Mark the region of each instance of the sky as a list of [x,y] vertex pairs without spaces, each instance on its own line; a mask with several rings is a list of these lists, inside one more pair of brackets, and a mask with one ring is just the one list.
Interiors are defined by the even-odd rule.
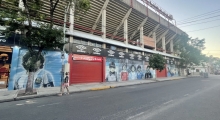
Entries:
[[[220,57],[220,5],[220,0],[150,0],[152,1],[162,8],[168,13],[171,14],[176,21],[177,27],[187,33],[190,37],[195,38],[203,39],[204,38],[206,42],[205,45],[206,49],[202,51],[204,52],[203,53],[208,55],[208,56],[212,55],[216,57]],[[192,22],[192,21],[196,21],[197,22]],[[198,23],[202,23],[203,24],[198,24]],[[205,28],[209,28],[210,29],[205,29]]]

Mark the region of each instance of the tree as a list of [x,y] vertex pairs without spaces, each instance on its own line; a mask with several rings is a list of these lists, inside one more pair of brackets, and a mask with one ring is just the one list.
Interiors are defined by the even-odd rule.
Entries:
[[[43,0],[23,0],[20,4],[18,0],[6,0],[4,1],[0,0],[0,24],[8,27],[4,32],[9,36],[16,31],[21,31],[22,34],[20,39],[23,46],[27,48],[29,53],[28,55],[29,57],[25,63],[23,63],[24,68],[26,69],[29,74],[25,92],[27,94],[33,94],[33,74],[36,70],[36,62],[40,60],[44,50],[53,49],[62,49],[63,45],[64,45],[63,30],[56,26],[54,18],[56,9],[61,8],[63,9],[63,6],[67,6],[70,8],[74,6],[76,15],[85,14],[90,8],[90,0],[62,0],[64,1],[56,0],[51,0],[47,1]],[[50,9],[46,12],[42,9],[48,8],[48,4]],[[33,23],[37,23],[34,27]],[[17,7],[21,5],[23,7]],[[44,21],[46,22],[39,22]]]
[[154,54],[150,56],[149,61],[149,67],[153,68],[154,69],[159,70],[161,72],[165,67],[165,60],[163,56],[159,54]]
[[185,68],[189,66],[200,65],[202,61],[203,62],[207,61],[207,57],[203,54],[202,53],[201,51],[205,49],[204,45],[205,43],[205,39],[203,39],[199,40],[198,38],[194,39],[188,38],[190,37],[186,34],[182,34],[181,37],[181,41],[179,43],[175,45],[174,49],[178,51],[179,51],[181,59],[180,58],[180,62],[178,66],[178,67],[183,68]]

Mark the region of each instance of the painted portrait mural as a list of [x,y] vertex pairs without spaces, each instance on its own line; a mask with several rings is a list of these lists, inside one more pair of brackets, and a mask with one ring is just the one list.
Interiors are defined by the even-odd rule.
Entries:
[[167,77],[175,77],[179,76],[179,74],[178,67],[177,69],[175,65],[167,64],[166,68],[167,70]]
[[126,59],[124,59],[108,58],[107,56],[106,61],[106,81],[110,82],[113,81],[121,81],[136,80],[140,79],[138,80],[144,79],[144,76],[145,74],[143,61],[138,61]]
[[[60,86],[61,82],[61,74],[62,66],[61,53],[56,51],[46,51],[46,54],[44,54],[40,55],[40,60],[35,63],[36,65],[36,71],[35,71],[32,79],[33,83],[33,88],[45,88],[49,87]],[[15,56],[12,61],[12,65],[11,70],[12,71],[10,75],[11,77],[9,83],[9,90],[14,90],[25,89],[27,83],[28,77],[28,71],[25,67],[25,64],[27,64],[29,59],[28,57],[30,56],[28,51],[24,49],[20,49],[16,58]],[[64,62],[66,63],[67,61],[68,56],[66,54]]]
[[145,73],[145,77],[146,79],[155,78],[155,70],[152,69],[154,68],[149,67],[149,62],[145,62],[144,69],[145,67],[144,71]]

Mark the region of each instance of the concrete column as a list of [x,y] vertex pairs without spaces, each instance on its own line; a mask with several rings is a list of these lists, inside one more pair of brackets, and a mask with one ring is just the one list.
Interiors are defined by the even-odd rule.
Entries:
[[102,30],[103,34],[102,37],[105,41],[106,37],[106,9],[103,9],[102,14]]
[[73,36],[70,36],[69,38],[69,42],[72,43],[73,43]]
[[102,45],[103,50],[104,49],[106,49],[106,44],[104,42]]
[[70,8],[69,17],[70,24],[69,31],[72,32],[74,31],[74,15],[75,7],[73,2],[72,5],[74,7]]
[[125,43],[127,46],[128,42],[128,30],[127,19],[125,19],[124,24],[124,33]]
[[144,44],[143,35],[143,27],[144,26],[140,27],[140,43],[142,44],[141,47],[144,48]]
[[155,43],[155,49],[154,49],[156,52],[156,32],[153,32],[153,39]]
[[162,52],[166,53],[166,46],[165,41],[165,37],[166,36],[162,37],[162,48],[164,51]]
[[173,38],[170,42],[170,51],[173,56]]
[[128,53],[128,48],[126,48],[125,51],[126,52]]
[[[70,8],[70,9],[69,13],[70,11],[69,18],[70,23],[69,30],[70,32],[74,32],[74,15],[75,7],[73,2],[72,5],[74,7]],[[73,36],[70,36],[69,41],[71,43],[73,43]]]

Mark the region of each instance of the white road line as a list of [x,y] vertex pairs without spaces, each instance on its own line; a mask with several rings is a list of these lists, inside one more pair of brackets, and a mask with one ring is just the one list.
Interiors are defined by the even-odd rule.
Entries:
[[145,113],[143,112],[140,113],[133,116],[131,116],[128,118],[126,119],[128,120],[132,119],[141,115]]
[[189,96],[189,94],[185,94],[184,97]]
[[25,104],[15,104],[19,106],[23,105]]
[[174,101],[172,100],[169,101],[164,103],[165,105],[170,103]]

